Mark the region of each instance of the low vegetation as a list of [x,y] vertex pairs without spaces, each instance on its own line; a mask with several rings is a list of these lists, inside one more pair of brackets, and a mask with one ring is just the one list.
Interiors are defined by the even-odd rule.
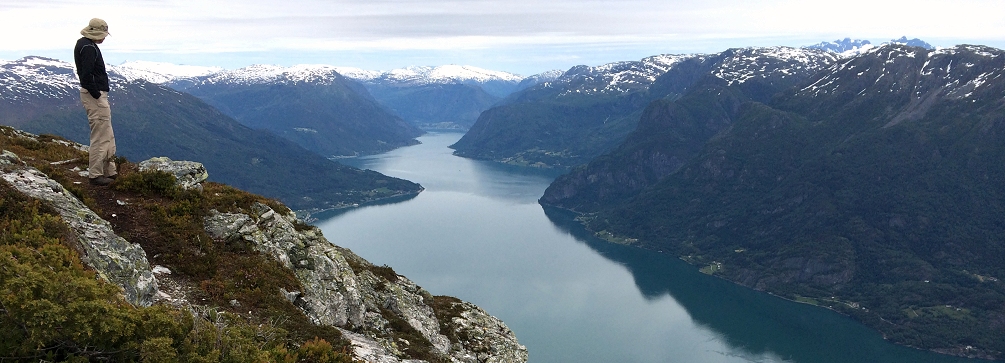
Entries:
[[138,172],[135,165],[121,160],[119,179],[109,188],[93,188],[71,168],[86,168],[86,154],[55,136],[20,137],[10,128],[0,128],[0,148],[17,153],[25,162],[47,173],[105,218],[121,236],[141,244],[153,264],[166,266],[172,270],[171,282],[183,287],[192,310],[161,304],[139,309],[123,301],[118,287],[104,282],[83,265],[75,248],[76,238],[53,209],[24,195],[0,180],[0,360],[26,361],[219,362],[352,362],[348,343],[335,328],[312,325],[302,313],[278,292],[280,287],[292,291],[300,287],[292,272],[245,246],[214,240],[203,231],[202,217],[210,210],[241,211],[260,201],[280,211],[289,211],[279,203],[220,184],[206,183],[204,193],[183,191],[175,187],[172,175],[156,172]]

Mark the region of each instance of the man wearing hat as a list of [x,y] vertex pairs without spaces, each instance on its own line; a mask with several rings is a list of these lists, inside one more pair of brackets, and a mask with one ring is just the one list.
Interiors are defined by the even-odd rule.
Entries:
[[114,159],[116,148],[108,99],[109,81],[102,55],[98,47],[109,34],[107,23],[103,20],[95,18],[90,20],[89,25],[79,32],[84,36],[78,40],[74,49],[74,56],[76,71],[80,81],[80,94],[82,103],[87,114],[90,130],[89,167],[89,178],[92,185],[109,185],[117,174],[116,166]]

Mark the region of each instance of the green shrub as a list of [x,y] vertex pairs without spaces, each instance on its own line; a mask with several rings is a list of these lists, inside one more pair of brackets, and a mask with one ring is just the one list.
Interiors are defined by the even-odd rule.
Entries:
[[175,176],[169,173],[161,171],[146,171],[131,173],[121,176],[113,186],[115,190],[135,193],[144,196],[151,196],[174,197],[181,190],[175,185],[176,181]]

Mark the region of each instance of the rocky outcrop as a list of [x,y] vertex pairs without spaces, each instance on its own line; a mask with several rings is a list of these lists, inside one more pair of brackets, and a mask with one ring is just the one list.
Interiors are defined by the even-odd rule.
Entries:
[[[432,295],[403,276],[386,274],[390,269],[375,266],[348,250],[334,245],[325,239],[317,228],[298,224],[294,213],[282,214],[259,202],[247,214],[214,212],[204,220],[206,229],[212,237],[229,241],[242,241],[294,270],[305,291],[284,293],[315,323],[340,327],[353,343],[357,355],[371,362],[400,362],[403,356],[398,344],[412,344],[390,339],[390,323],[384,314],[389,313],[404,321],[429,342],[439,353],[455,362],[525,362],[528,356],[526,348],[518,343],[514,334],[501,321],[469,303],[462,303],[460,316],[449,323],[459,331],[441,332],[441,323],[432,307]],[[453,344],[445,333],[468,337]]]
[[[352,344],[356,356],[368,362],[424,362],[408,358],[416,346],[429,347],[429,353],[443,360],[461,363],[488,362],[527,362],[527,351],[503,322],[471,304],[459,302],[450,307],[449,322],[441,322],[433,307],[434,297],[416,284],[385,266],[375,266],[346,249],[333,245],[323,237],[319,229],[299,222],[292,211],[278,212],[265,204],[258,203],[240,213],[211,212],[204,220],[205,230],[214,238],[229,242],[243,243],[274,259],[296,274],[303,291],[275,291],[285,296],[315,324],[338,327]],[[101,278],[122,288],[126,300],[136,306],[149,306],[168,295],[160,293],[144,249],[114,234],[110,223],[97,215],[60,184],[37,169],[29,166],[13,153],[4,150],[0,156],[0,177],[22,193],[42,201],[56,210],[77,236],[81,260],[95,270]],[[201,163],[155,158],[141,163],[141,169],[166,171],[174,175],[182,188],[201,190],[201,183],[208,175]],[[171,274],[167,269],[158,266],[158,273]],[[187,306],[182,296],[179,301],[178,306]],[[170,292],[171,279],[165,279]],[[56,167],[66,162],[50,163]],[[18,135],[35,138],[33,134]]]
[[229,242],[243,241],[293,270],[304,292],[282,292],[316,324],[333,326],[359,333],[347,334],[360,357],[374,357],[372,361],[399,361],[404,356],[399,349],[400,344],[415,344],[390,338],[388,313],[405,322],[431,344],[436,351],[456,362],[527,362],[527,350],[504,323],[469,304],[463,303],[461,317],[450,322],[462,332],[456,335],[469,338],[453,344],[440,330],[441,325],[431,307],[433,296],[404,277],[389,274],[390,268],[376,266],[349,250],[330,243],[318,228],[298,223],[293,212],[280,213],[259,202],[246,213],[227,213],[215,212],[205,218],[206,231],[212,236]]
[[18,156],[8,151],[4,150],[0,159],[0,177],[22,193],[42,201],[57,210],[63,220],[76,234],[82,261],[95,270],[101,278],[122,288],[126,300],[136,306],[150,306],[158,290],[157,282],[153,275],[144,250],[137,244],[131,243],[115,234],[110,223],[97,215],[61,185],[38,170],[23,163]]
[[177,185],[183,189],[187,190],[194,189],[201,189],[201,182],[208,178],[208,172],[202,163],[187,161],[174,161],[166,157],[155,157],[139,163],[139,171],[157,170],[169,173],[175,176]]
[[456,360],[466,363],[483,363],[524,362],[529,358],[526,349],[513,349],[513,347],[521,347],[517,341],[514,334],[503,322],[489,314],[480,308],[468,302],[459,301],[451,303],[451,308],[459,310],[459,315],[451,318],[450,325],[453,336],[467,338],[454,344],[459,352],[464,352],[464,355],[454,355]]

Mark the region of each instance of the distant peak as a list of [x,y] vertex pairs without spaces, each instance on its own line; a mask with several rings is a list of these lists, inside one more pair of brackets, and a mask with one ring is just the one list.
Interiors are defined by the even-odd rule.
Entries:
[[837,53],[843,53],[847,51],[859,49],[872,43],[869,40],[853,39],[846,37],[846,38],[828,42],[822,42],[810,46],[806,46],[805,48],[825,50]]
[[931,50],[935,48],[932,45],[924,41],[917,38],[909,39],[905,36],[900,37],[902,38],[890,40],[890,43],[907,45],[909,46],[920,47]]
[[497,81],[517,83],[525,78],[521,76],[506,72],[489,70],[473,66],[449,64],[438,66],[410,66],[382,72],[375,76],[371,73],[360,75],[344,74],[348,77],[365,81],[378,81],[405,84],[433,84],[456,83],[481,83]]
[[191,78],[205,76],[223,71],[223,68],[217,67],[213,67],[182,65],[161,62],[143,61],[126,61],[119,65],[111,67],[115,71],[131,81],[141,79],[153,83],[165,83],[182,78]]

